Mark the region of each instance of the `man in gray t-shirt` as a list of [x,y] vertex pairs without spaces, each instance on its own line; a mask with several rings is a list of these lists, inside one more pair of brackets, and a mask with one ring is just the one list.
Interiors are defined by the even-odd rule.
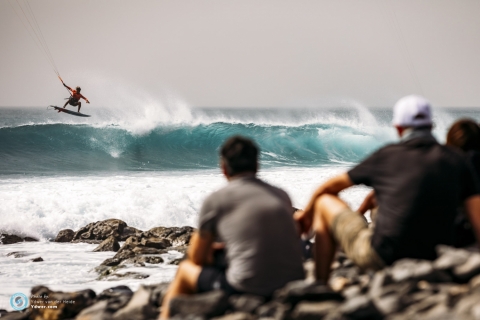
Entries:
[[[169,288],[163,302],[161,319],[169,318],[168,306],[171,299],[178,295],[221,289],[229,294],[248,293],[267,297],[290,281],[303,279],[304,275],[301,247],[293,218],[291,201],[285,192],[256,178],[258,150],[252,141],[238,136],[226,141],[221,150],[221,166],[223,173],[229,182],[227,186],[212,194],[205,201],[200,212],[199,223],[199,230],[192,238],[188,252],[188,259],[181,262],[176,276]],[[227,267],[217,267],[213,265],[212,251],[219,246],[220,242],[225,249]]]

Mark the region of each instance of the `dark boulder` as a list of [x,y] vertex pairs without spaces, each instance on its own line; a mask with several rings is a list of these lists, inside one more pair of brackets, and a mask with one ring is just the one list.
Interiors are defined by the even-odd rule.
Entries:
[[187,296],[178,296],[170,301],[170,316],[175,316],[179,315],[181,316],[194,315],[203,316],[208,318],[224,314],[228,307],[228,297],[226,293],[220,290],[216,290],[210,292]]
[[75,233],[72,229],[62,229],[57,235],[54,241],[57,242],[70,242],[73,240]]
[[87,240],[104,240],[112,236],[116,238],[119,238],[123,232],[124,228],[128,225],[124,221],[117,219],[107,219],[99,222],[91,223],[79,229],[75,234],[73,238],[74,242],[76,240],[82,241]]
[[[42,286],[37,286],[31,289],[32,296],[43,297],[46,298],[39,298],[35,299],[35,303],[31,298],[29,310],[31,313],[31,319],[71,319],[73,318],[84,309],[93,304],[96,296],[95,292],[89,289],[76,292],[58,292],[52,291],[46,287]],[[50,301],[57,301],[58,299],[59,303],[55,303],[56,308],[48,308]],[[45,305],[45,308],[33,308],[32,305],[39,306]]]
[[135,320],[154,319],[158,316],[158,312],[156,307],[151,303],[151,297],[152,291],[149,287],[141,286],[133,295],[127,304],[122,308],[117,311],[113,314],[113,319],[118,320]]
[[17,235],[2,233],[0,235],[0,244],[4,244],[4,245],[17,243],[26,241],[29,242],[35,242],[39,240],[31,237],[27,237],[23,238]]
[[129,237],[133,236],[134,237],[140,237],[143,232],[143,231],[136,228],[130,226],[126,226],[123,230],[123,231],[118,238],[119,241],[126,241]]
[[117,252],[120,248],[120,246],[118,242],[115,237],[111,236],[110,236],[97,246],[93,251],[94,252],[112,251]]

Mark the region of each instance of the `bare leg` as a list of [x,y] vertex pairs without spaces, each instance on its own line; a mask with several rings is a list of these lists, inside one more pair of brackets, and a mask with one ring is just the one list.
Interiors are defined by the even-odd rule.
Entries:
[[81,104],[81,102],[78,102],[78,111],[76,112],[80,112]]
[[177,273],[174,280],[170,285],[166,294],[163,300],[160,317],[159,319],[168,319],[170,316],[169,306],[171,299],[181,294],[194,294],[197,290],[197,283],[201,270],[201,266],[195,264],[189,260],[185,260],[180,263]]
[[315,257],[316,273],[315,273],[317,280],[323,281],[326,283],[329,277],[331,266],[336,250],[336,242],[330,230],[330,228],[336,216],[349,206],[334,195],[324,194],[318,198],[315,204],[314,213],[313,228],[315,231],[316,238],[315,243]]
[[[69,100],[66,100],[68,101],[64,104],[63,108],[66,108],[67,104],[68,106]],[[59,112],[60,112],[60,110],[56,111]]]

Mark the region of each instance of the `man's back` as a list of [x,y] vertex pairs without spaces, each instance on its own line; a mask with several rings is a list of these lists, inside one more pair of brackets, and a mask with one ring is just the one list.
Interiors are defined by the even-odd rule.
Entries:
[[291,211],[291,203],[286,193],[261,181],[253,176],[235,178],[225,187],[207,198],[200,214],[200,227],[211,231],[219,237],[226,245],[228,267],[227,272],[227,280],[237,290],[255,294],[268,295],[288,282],[303,278],[303,271],[301,251]]
[[452,241],[453,223],[456,212],[456,208],[461,201],[476,193],[476,186],[472,174],[463,157],[447,147],[439,145],[429,133],[416,138],[383,148],[349,172],[350,179],[356,184],[362,183],[374,187],[379,207],[379,211],[372,240],[372,244],[385,263],[389,264],[403,257],[431,259],[435,258],[435,246],[440,243],[448,244]]

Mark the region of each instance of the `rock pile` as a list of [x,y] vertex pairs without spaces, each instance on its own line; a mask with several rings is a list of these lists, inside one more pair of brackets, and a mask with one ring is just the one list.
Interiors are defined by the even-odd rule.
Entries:
[[[250,295],[236,295],[228,297],[223,291],[217,291],[176,298],[171,302],[171,311],[173,319],[206,319],[229,320],[272,319],[327,319],[331,320],[366,319],[462,319],[469,320],[480,319],[480,253],[442,246],[438,248],[439,257],[434,261],[404,259],[378,272],[363,272],[341,253],[337,257],[333,265],[334,269],[328,286],[309,281],[300,281],[292,282],[276,292],[271,299]],[[46,295],[65,302],[56,309],[35,309],[32,304],[25,312],[2,313],[2,319],[71,319],[84,320],[105,319],[109,320],[136,319],[157,319],[162,299],[168,284],[159,285],[141,286],[134,294],[128,287],[122,286],[111,288],[97,295],[91,290],[70,293],[54,292],[45,287],[36,287],[32,289],[32,296]],[[148,231],[143,238],[132,237],[128,245],[135,248],[151,235]],[[149,241],[144,241],[143,248],[162,250],[144,245]],[[75,305],[69,304],[68,300],[76,300]]]
[[39,240],[31,237],[23,237],[16,235],[12,234],[0,233],[0,245],[2,244],[6,245],[8,244],[12,244],[22,242],[35,242]]

